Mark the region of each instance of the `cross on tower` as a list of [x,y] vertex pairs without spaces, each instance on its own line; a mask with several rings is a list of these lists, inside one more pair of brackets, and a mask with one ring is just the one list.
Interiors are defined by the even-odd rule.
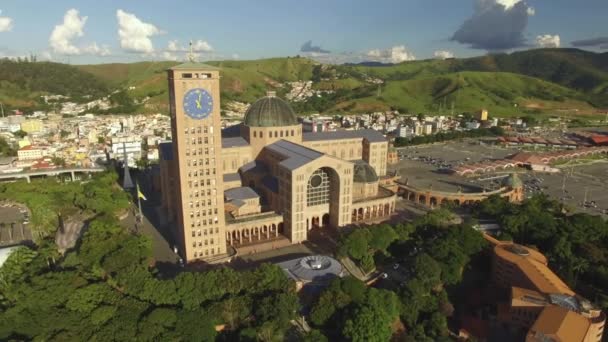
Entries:
[[195,62],[195,59],[193,51],[193,44],[191,39],[189,43],[189,47],[188,60],[191,62]]

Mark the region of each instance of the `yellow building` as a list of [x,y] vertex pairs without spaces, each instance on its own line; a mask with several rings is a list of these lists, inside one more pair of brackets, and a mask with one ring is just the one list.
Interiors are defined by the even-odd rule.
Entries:
[[217,260],[225,256],[228,246],[239,248],[270,241],[281,243],[299,243],[306,241],[310,230],[327,226],[343,227],[356,220],[373,220],[388,216],[394,211],[396,194],[379,185],[379,179],[386,176],[388,143],[382,134],[372,130],[308,133],[302,133],[302,127],[290,106],[273,92],[252,104],[246,113],[243,123],[220,131],[220,112],[219,72],[216,68],[196,63],[185,63],[169,70],[170,100],[173,142],[160,144],[161,192],[169,220],[175,223],[178,246],[181,255],[187,262],[200,259]]
[[43,124],[41,120],[35,119],[28,119],[30,120],[26,120],[20,124],[22,130],[28,133],[37,133],[43,130]]
[[604,313],[590,302],[573,291],[556,275],[549,269],[546,257],[541,253],[530,248],[509,242],[499,241],[486,235],[486,239],[493,245],[492,280],[499,288],[510,289],[510,302],[506,305],[499,306],[498,315],[499,321],[527,331],[526,342],[543,342],[547,341],[564,342],[598,342],[602,340],[606,317]]
[[488,110],[484,109],[481,109],[477,114],[476,119],[480,121],[487,121],[488,119]]

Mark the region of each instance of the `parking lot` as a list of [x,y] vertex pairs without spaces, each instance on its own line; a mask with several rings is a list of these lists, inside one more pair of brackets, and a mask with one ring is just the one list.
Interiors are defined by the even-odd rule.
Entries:
[[465,193],[470,192],[480,192],[485,187],[491,186],[490,183],[482,182],[472,179],[451,174],[448,169],[461,164],[478,162],[483,160],[504,158],[517,152],[516,148],[507,148],[486,144],[481,144],[476,140],[469,140],[461,142],[450,142],[438,144],[415,146],[398,149],[400,161],[397,165],[390,166],[392,170],[397,169],[403,181],[407,181],[412,186],[422,188],[431,188],[440,191],[456,192],[460,190]]
[[595,162],[590,164],[564,167],[560,173],[553,174],[539,173],[532,172],[525,169],[512,169],[501,173],[480,175],[471,178],[463,177],[445,172],[448,168],[465,163],[474,163],[489,159],[501,159],[518,152],[518,148],[512,147],[507,148],[488,144],[483,144],[476,140],[470,140],[438,144],[415,146],[398,149],[400,162],[390,168],[398,170],[402,181],[406,181],[414,187],[425,188],[441,191],[456,192],[460,190],[465,193],[497,189],[501,184],[501,177],[507,176],[509,172],[517,172],[524,183],[527,197],[542,192],[563,203],[575,212],[584,212],[608,216],[608,160]]

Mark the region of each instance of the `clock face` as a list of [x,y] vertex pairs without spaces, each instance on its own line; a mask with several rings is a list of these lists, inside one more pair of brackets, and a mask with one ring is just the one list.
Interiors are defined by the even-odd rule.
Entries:
[[205,90],[201,88],[196,88],[188,90],[184,97],[183,104],[186,115],[193,119],[204,119],[209,116],[213,109],[213,99],[209,93]]

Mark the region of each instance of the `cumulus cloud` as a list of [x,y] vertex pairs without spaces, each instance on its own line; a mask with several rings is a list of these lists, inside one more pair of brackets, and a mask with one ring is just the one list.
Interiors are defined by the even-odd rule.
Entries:
[[118,9],[116,13],[118,24],[118,31],[120,46],[127,51],[139,53],[154,53],[154,48],[150,37],[164,33],[158,28],[152,24],[144,22],[134,15],[135,14],[128,13],[120,9]]
[[88,18],[87,16],[80,16],[78,10],[74,9],[69,9],[65,14],[62,23],[55,26],[49,39],[50,45],[54,53],[65,55],[75,55],[86,54],[104,56],[110,55],[110,51],[107,45],[100,46],[94,42],[86,46],[78,46],[74,44],[74,40],[80,37],[84,36],[84,27]]
[[467,19],[453,35],[450,40],[469,45],[471,48],[489,50],[504,50],[524,46],[526,43],[524,32],[527,27],[529,17],[535,15],[535,10],[522,0],[475,0],[474,12],[471,18]]
[[[192,42],[192,50],[195,52],[201,52],[206,53],[214,51],[213,47],[206,41],[202,40],[197,40]],[[191,48],[180,45],[178,40],[170,40],[167,47],[166,51],[177,52],[189,52]]]
[[575,47],[588,47],[593,48],[608,49],[608,37],[598,37],[596,38],[574,41],[570,44]]
[[434,57],[440,59],[445,59],[454,58],[454,53],[450,51],[443,50],[439,50],[434,52]]
[[236,53],[234,53],[231,55],[231,59],[236,60],[240,59],[240,56]]
[[313,53],[319,53],[326,54],[331,52],[328,50],[323,49],[319,46],[313,46],[312,44],[312,40],[310,40],[306,42],[301,46],[300,52]]
[[400,45],[398,46],[394,46],[390,48],[381,50],[382,49],[375,49],[371,50],[366,53],[366,57],[374,61],[385,63],[399,63],[405,61],[409,61],[416,60],[416,57],[412,53],[408,51],[404,45]]
[[536,37],[536,45],[542,48],[556,48],[560,47],[561,40],[559,35],[554,35],[546,34],[544,35],[540,35]]
[[164,60],[177,61],[179,60],[179,56],[175,54],[172,52],[168,51],[164,51],[162,55],[162,57]]
[[74,45],[72,41],[76,38],[84,35],[83,29],[88,17],[81,17],[77,9],[69,9],[65,14],[62,23],[55,26],[50,36],[49,41],[51,47],[55,53],[71,55],[81,54],[81,49]]
[[[181,45],[178,40],[170,40],[165,50],[161,55],[163,59],[168,60],[176,61],[186,59],[185,53],[189,52],[191,48]],[[207,41],[201,40],[197,40],[192,43],[193,58],[199,58],[203,53],[207,54],[213,52],[213,48]]]
[[[12,30],[13,26],[13,19],[9,17],[4,16],[0,16],[0,32],[7,32]],[[0,14],[2,14],[2,12],[0,9]]]
[[99,46],[95,42],[91,44],[90,45],[83,48],[83,52],[94,55],[103,56],[107,56],[111,54],[111,52],[108,46],[107,45]]

